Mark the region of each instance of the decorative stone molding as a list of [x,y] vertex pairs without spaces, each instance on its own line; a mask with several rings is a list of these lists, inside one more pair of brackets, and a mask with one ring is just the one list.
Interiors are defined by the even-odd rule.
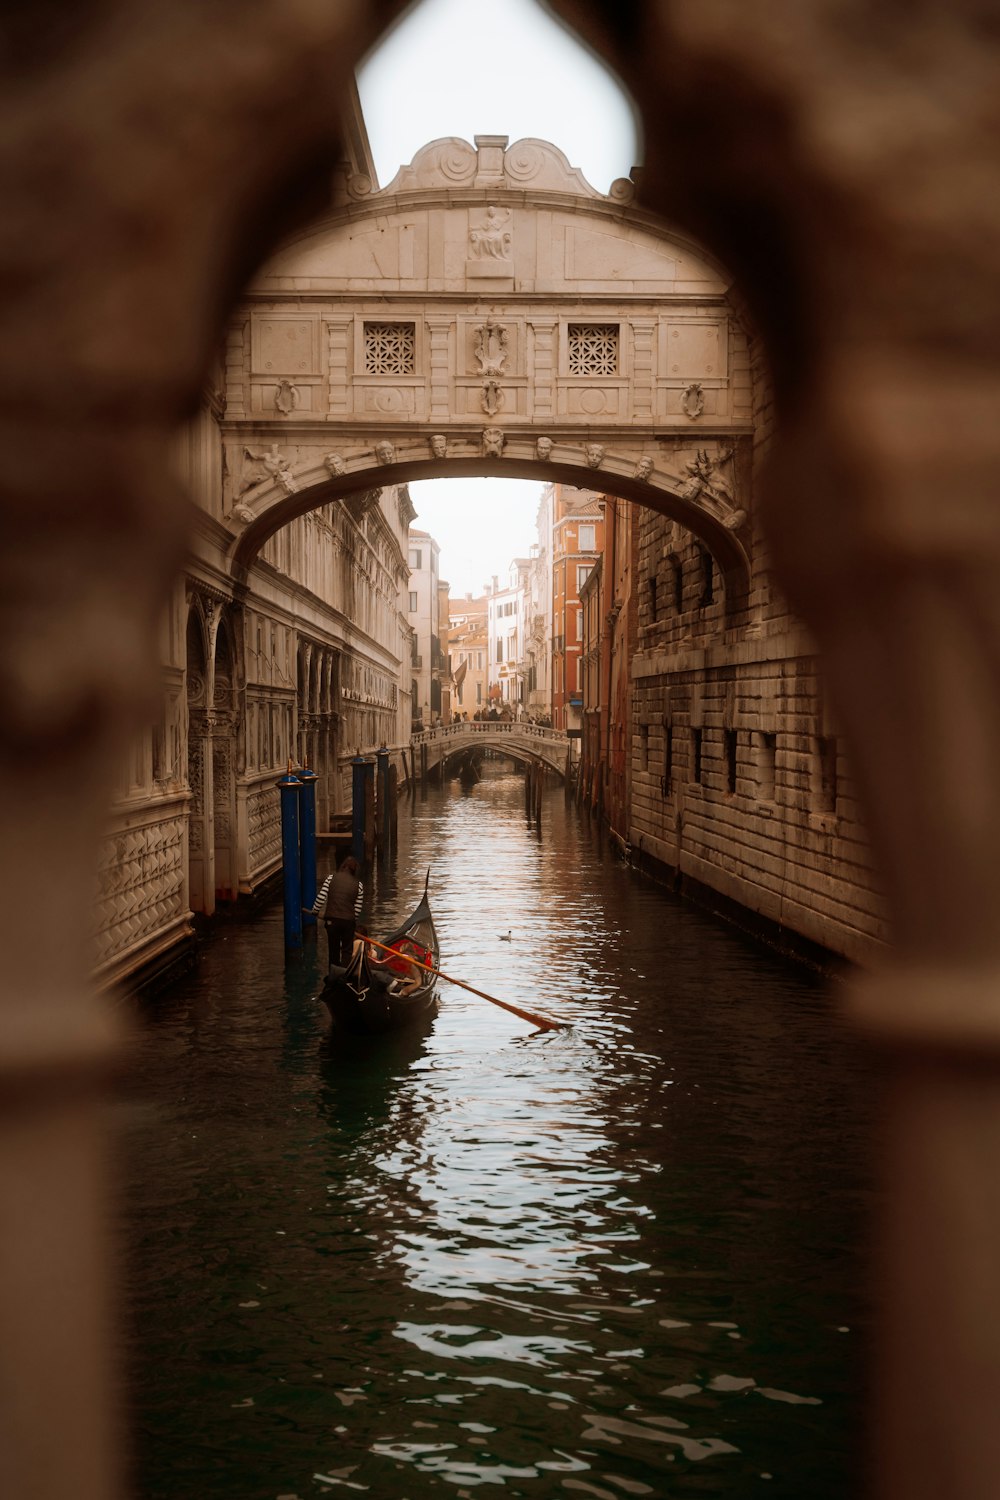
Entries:
[[482,450],[485,457],[498,457],[502,456],[506,438],[502,429],[491,427],[484,430],[482,434]]

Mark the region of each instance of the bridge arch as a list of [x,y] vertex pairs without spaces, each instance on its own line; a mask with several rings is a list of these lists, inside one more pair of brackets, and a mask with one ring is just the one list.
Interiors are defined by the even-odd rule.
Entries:
[[417,750],[426,745],[426,767],[429,771],[470,750],[493,749],[522,763],[535,762],[563,777],[566,773],[566,758],[569,741],[565,733],[520,721],[469,721],[417,732],[411,738],[411,745]]
[[242,582],[263,545],[285,524],[328,503],[380,486],[431,478],[500,477],[559,482],[588,489],[600,489],[659,511],[687,528],[705,544],[717,564],[724,583],[727,624],[739,625],[747,610],[751,571],[751,551],[746,512],[704,495],[691,495],[692,480],[652,469],[647,478],[636,475],[641,463],[610,452],[597,470],[587,463],[584,450],[538,458],[536,440],[529,434],[511,435],[500,457],[483,455],[481,439],[475,434],[453,440],[456,454],[440,458],[427,453],[427,440],[411,436],[401,442],[392,462],[372,469],[367,453],[348,458],[344,474],[333,478],[324,463],[303,470],[294,491],[279,485],[263,486],[251,504],[244,503],[230,519],[235,533],[228,557],[233,579]]
[[230,565],[241,578],[266,540],[288,521],[333,499],[408,479],[488,475],[549,480],[613,493],[658,509],[693,532],[711,551],[723,576],[729,625],[739,624],[749,593],[752,558],[751,461],[753,394],[749,340],[725,272],[689,239],[634,203],[634,183],[623,178],[602,195],[547,141],[481,137],[432,141],[382,190],[361,172],[345,177],[332,212],[283,247],[255,278],[229,328],[226,363],[224,519],[231,531]]

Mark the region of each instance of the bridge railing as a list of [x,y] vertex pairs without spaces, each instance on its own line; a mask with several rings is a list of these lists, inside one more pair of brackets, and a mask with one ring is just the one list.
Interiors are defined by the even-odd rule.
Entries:
[[469,721],[417,731],[411,733],[411,744],[431,743],[442,740],[479,736],[486,737],[506,734],[536,738],[552,742],[564,743],[566,739],[565,731],[541,726],[525,721]]

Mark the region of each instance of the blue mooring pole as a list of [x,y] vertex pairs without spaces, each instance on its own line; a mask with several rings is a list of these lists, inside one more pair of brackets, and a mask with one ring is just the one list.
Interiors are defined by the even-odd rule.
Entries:
[[302,948],[303,934],[300,865],[299,826],[299,799],[301,792],[301,782],[292,774],[290,761],[288,773],[277,782],[281,799],[281,822],[283,877],[284,933],[286,950]]
[[[315,903],[317,888],[316,784],[318,777],[315,772],[306,767],[295,772],[301,785],[300,802],[300,838],[299,845],[301,906],[306,909]],[[317,922],[316,914],[303,912],[303,925],[308,928],[315,927]]]
[[389,779],[390,760],[388,748],[383,744],[376,753],[377,777],[377,811],[379,855],[384,861],[388,861],[391,851],[391,829]]
[[352,761],[352,842],[351,853],[362,868],[365,862],[365,839],[366,779],[370,762],[358,750]]

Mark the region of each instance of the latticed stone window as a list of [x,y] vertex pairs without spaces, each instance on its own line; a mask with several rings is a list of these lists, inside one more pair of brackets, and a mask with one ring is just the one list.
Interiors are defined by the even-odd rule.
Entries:
[[415,374],[415,324],[410,322],[366,322],[364,328],[366,373],[400,375]]
[[569,375],[616,375],[618,371],[619,326],[615,324],[568,324]]

